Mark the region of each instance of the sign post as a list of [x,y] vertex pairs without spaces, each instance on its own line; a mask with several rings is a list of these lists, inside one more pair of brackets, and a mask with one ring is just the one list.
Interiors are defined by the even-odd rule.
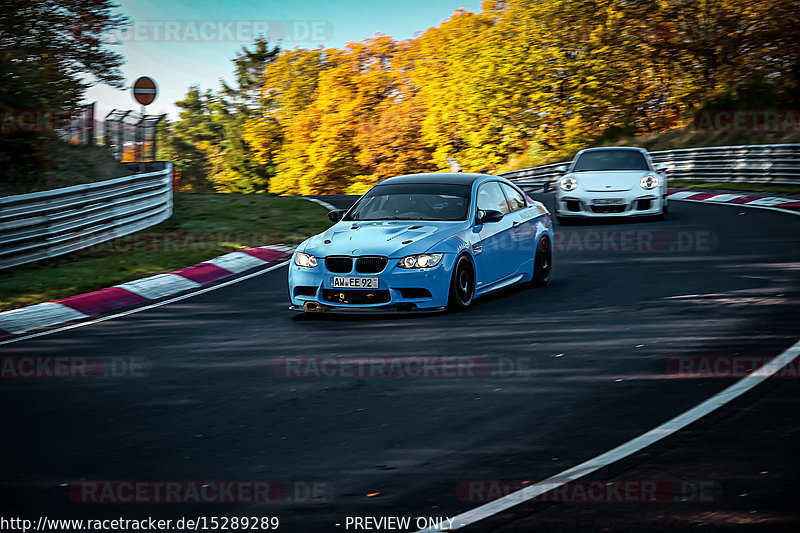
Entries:
[[[137,79],[132,87],[134,99],[141,105],[141,122],[145,117],[145,107],[150,104],[156,99],[157,93],[157,87],[153,79],[146,76],[142,76]],[[144,136],[142,132],[137,132],[138,143],[137,150],[137,154],[140,163],[139,168],[140,173],[144,172]]]

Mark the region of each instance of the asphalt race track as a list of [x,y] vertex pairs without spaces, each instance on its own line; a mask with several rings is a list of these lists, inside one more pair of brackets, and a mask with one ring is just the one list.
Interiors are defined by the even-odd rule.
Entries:
[[[462,489],[472,480],[494,488],[493,480],[538,481],[611,449],[690,408],[734,382],[736,377],[692,377],[675,372],[683,360],[776,356],[797,341],[800,308],[800,220],[792,215],[746,208],[671,202],[668,220],[585,224],[557,228],[553,278],[546,289],[511,289],[484,299],[467,313],[404,317],[305,317],[288,311],[286,268],[171,304],[112,320],[1,346],[1,356],[113,358],[142,365],[141,375],[83,379],[0,379],[0,399],[3,407],[1,516],[60,518],[278,516],[281,532],[348,531],[347,516],[450,517],[484,503]],[[796,503],[799,494],[797,379],[773,378],[717,413],[592,479],[650,480],[660,484],[708,482],[714,493],[701,501],[674,496],[659,502],[531,503],[463,531],[799,531]],[[86,503],[76,496],[82,483],[110,480],[156,482],[270,481],[286,490],[274,503]],[[488,364],[471,378],[283,377],[280,357],[461,357]],[[339,197],[326,200],[342,207],[352,200]],[[653,529],[624,529],[635,521]]]

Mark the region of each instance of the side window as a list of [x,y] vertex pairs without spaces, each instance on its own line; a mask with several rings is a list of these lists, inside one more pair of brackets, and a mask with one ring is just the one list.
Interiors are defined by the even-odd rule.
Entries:
[[505,214],[510,212],[506,198],[501,189],[499,182],[489,182],[480,186],[477,196],[477,201],[476,206],[478,210],[495,210]]
[[501,186],[508,200],[508,203],[511,210],[512,211],[526,207],[525,206],[525,200],[523,195],[518,191],[514,188],[508,185],[503,183]]

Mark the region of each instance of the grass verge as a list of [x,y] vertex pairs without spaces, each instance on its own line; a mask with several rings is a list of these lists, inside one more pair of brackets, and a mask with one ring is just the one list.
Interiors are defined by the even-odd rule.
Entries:
[[231,251],[278,242],[297,243],[309,236],[321,232],[330,225],[323,207],[299,198],[279,197],[263,194],[209,194],[175,192],[173,217],[146,230],[61,256],[0,271],[0,311],[12,309],[95,290],[140,278],[170,271],[201,262]]

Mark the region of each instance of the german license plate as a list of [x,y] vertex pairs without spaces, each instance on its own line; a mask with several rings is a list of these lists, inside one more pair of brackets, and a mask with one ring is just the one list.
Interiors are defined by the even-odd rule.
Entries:
[[366,289],[378,289],[378,278],[374,277],[345,277],[333,276],[331,282],[332,288],[343,288]]
[[595,199],[592,201],[592,205],[597,206],[615,205],[619,205],[623,203],[623,199],[619,198],[606,198],[602,199]]

